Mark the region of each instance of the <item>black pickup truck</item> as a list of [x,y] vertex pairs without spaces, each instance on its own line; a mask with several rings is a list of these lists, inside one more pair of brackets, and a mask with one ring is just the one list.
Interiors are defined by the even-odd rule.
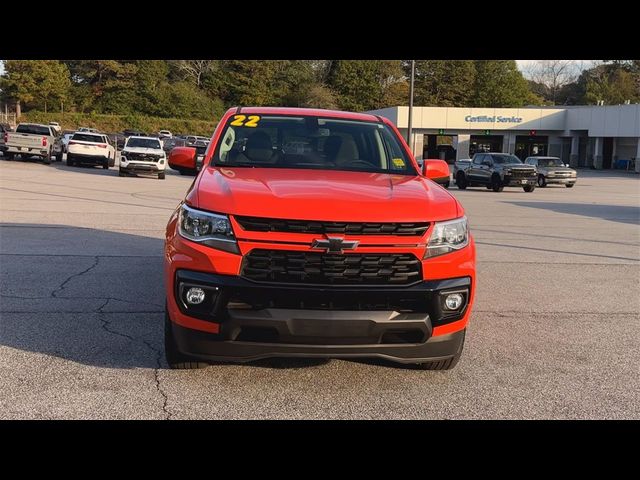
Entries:
[[490,153],[476,153],[473,157],[472,162],[466,166],[462,166],[457,170],[455,180],[459,189],[464,189],[468,187],[483,186],[496,192],[501,192],[505,186],[514,187],[522,187],[525,192],[531,192],[535,190],[537,179],[537,171],[534,166],[526,165],[515,155],[504,153]]

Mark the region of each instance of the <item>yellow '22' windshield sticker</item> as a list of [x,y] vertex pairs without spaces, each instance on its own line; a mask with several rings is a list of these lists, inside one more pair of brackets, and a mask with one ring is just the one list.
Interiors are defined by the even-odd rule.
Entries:
[[245,115],[239,114],[234,116],[230,124],[232,126],[257,127],[260,120],[260,116],[255,115],[251,115],[247,116]]
[[405,161],[401,158],[393,158],[392,161],[393,165],[398,168],[401,168],[405,166]]

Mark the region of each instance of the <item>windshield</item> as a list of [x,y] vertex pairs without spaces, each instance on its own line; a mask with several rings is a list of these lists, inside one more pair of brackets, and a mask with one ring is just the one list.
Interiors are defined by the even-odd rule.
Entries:
[[386,173],[409,175],[417,174],[410,160],[392,130],[386,124],[318,117],[296,117],[272,115],[234,115],[229,121],[222,134],[222,138],[212,158],[212,165],[227,166],[276,168],[295,168]]
[[150,138],[129,138],[129,139],[126,145],[127,148],[142,148],[161,149],[159,140]]
[[499,164],[521,164],[522,162],[518,157],[514,155],[504,154],[496,155],[498,154],[493,154],[492,156],[494,163]]
[[545,159],[538,159],[538,166],[543,167],[564,166],[563,162],[558,158],[547,158]]

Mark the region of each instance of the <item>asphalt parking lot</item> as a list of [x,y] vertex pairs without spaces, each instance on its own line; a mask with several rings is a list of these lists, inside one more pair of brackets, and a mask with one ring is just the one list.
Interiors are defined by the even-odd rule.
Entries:
[[640,418],[640,178],[636,175],[581,170],[576,188],[552,187],[529,193],[511,187],[499,194],[484,189],[450,190],[464,204],[478,248],[478,293],[462,359],[454,370],[446,372],[421,371],[374,361],[271,360],[248,365],[214,365],[199,371],[168,371],[163,355],[162,237],[168,217],[193,179],[170,172],[164,182],[153,178],[118,178],[117,169],[69,168],[56,162],[49,167],[36,162],[12,162],[0,160],[0,418],[23,419],[82,418],[118,419],[335,418],[421,419],[500,418]]

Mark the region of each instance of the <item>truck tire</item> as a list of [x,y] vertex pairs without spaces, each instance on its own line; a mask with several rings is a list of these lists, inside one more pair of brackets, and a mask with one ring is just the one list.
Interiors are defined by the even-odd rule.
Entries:
[[523,186],[523,190],[528,193],[533,192],[535,189],[536,188],[535,185],[525,185],[527,186]]
[[464,173],[462,172],[458,172],[456,178],[456,185],[457,185],[459,189],[463,190],[467,188],[467,180]]
[[453,357],[443,360],[439,360],[428,362],[418,364],[418,368],[422,370],[449,370],[455,367],[461,357],[464,345],[464,341],[466,334],[466,328],[463,334],[463,339],[458,351]]
[[164,180],[165,178],[165,172],[159,172],[158,175],[158,179]]
[[107,158],[103,163],[102,165],[103,169],[109,169],[109,161]]
[[576,184],[565,184],[566,188],[571,188]]
[[14,160],[15,156],[15,154],[14,153],[4,152],[3,155],[6,160],[10,161]]
[[491,183],[492,189],[495,192],[502,192],[504,189],[500,176],[496,174],[495,173],[492,177]]
[[72,167],[70,166],[74,166],[74,161],[72,156],[68,153],[67,152],[67,157],[66,162],[67,166]]
[[543,188],[547,186],[546,180],[544,176],[545,175],[540,174],[538,177],[537,183],[539,187]]
[[178,351],[173,334],[171,326],[171,322],[169,318],[168,313],[165,306],[165,322],[164,335],[165,357],[168,364],[171,369],[199,369],[207,367],[209,364],[185,355]]
[[55,159],[56,157],[56,162],[61,162],[63,158],[63,154],[62,151],[57,154],[56,153]]
[[119,172],[119,177],[125,177],[126,175],[126,174],[120,167]]

